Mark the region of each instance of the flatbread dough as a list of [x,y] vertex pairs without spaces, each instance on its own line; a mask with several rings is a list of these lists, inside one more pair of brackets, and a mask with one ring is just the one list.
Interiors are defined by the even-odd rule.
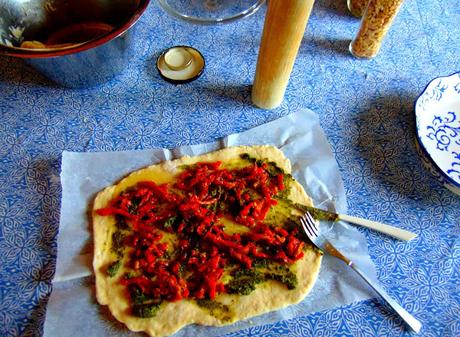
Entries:
[[[217,295],[216,300],[229,306],[234,314],[231,321],[224,321],[211,315],[209,311],[199,306],[192,300],[183,300],[176,302],[169,302],[161,307],[155,316],[151,318],[141,318],[130,315],[130,303],[125,287],[118,283],[118,277],[110,278],[107,274],[107,265],[113,261],[113,252],[111,252],[111,236],[115,227],[115,220],[113,216],[99,216],[94,210],[106,207],[113,198],[117,196],[124,190],[140,181],[150,180],[160,184],[173,181],[181,166],[188,165],[198,162],[212,162],[219,161],[226,162],[239,157],[242,153],[248,153],[251,157],[273,161],[287,173],[291,172],[290,162],[285,157],[281,151],[271,146],[242,146],[228,148],[196,157],[185,157],[172,161],[168,161],[142,169],[131,174],[115,185],[105,189],[95,197],[93,212],[94,255],[93,266],[96,278],[96,292],[98,302],[102,305],[107,305],[115,318],[124,323],[131,331],[144,331],[151,336],[163,336],[173,334],[186,325],[194,323],[211,326],[220,326],[278,309],[300,302],[308,294],[316,280],[320,268],[321,254],[316,250],[309,247],[304,253],[304,257],[296,262],[295,268],[298,281],[297,287],[289,291],[286,286],[276,281],[268,281],[261,284],[249,295],[235,295],[223,294]],[[291,193],[289,197],[292,201],[311,206],[311,200],[307,195],[301,185],[294,181],[291,187]]]

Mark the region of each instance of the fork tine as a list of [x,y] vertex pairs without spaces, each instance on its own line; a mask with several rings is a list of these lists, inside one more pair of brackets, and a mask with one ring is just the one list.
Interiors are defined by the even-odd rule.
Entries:
[[309,226],[313,232],[315,236],[319,236],[318,235],[319,230],[317,225],[315,222],[315,221],[310,212],[307,211],[305,214],[306,219],[307,218]]
[[303,217],[300,217],[300,221],[303,228],[308,237],[314,236],[313,232],[310,229],[308,225],[308,221],[305,218],[305,216],[301,216]]

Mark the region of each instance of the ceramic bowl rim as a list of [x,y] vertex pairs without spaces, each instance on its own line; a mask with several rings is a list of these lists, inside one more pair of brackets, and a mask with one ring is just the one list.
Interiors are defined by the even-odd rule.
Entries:
[[460,76],[460,72],[455,72],[446,76],[439,76],[432,79],[428,83],[417,97],[414,103],[414,113],[415,117],[414,120],[415,126],[416,140],[418,143],[420,149],[428,160],[430,161],[430,163],[443,178],[450,184],[460,189],[460,183],[454,180],[445,172],[440,167],[433,158],[432,156],[426,148],[419,133],[417,126],[417,121],[419,115],[417,111],[417,104],[420,99],[427,90],[432,84],[435,81],[440,79],[449,78],[455,76]]

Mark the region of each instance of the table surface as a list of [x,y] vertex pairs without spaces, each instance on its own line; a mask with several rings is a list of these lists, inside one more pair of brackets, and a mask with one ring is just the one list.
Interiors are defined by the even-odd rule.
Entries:
[[[460,8],[455,0],[439,1],[414,0],[405,2],[390,31],[378,56],[371,60],[354,59],[348,52],[348,45],[359,26],[359,20],[348,14],[345,1],[317,0],[298,55],[284,103],[277,110],[265,111],[251,106],[250,93],[265,11],[244,20],[224,26],[196,26],[184,23],[165,15],[153,2],[138,24],[139,39],[136,48],[136,54],[122,75],[97,88],[78,90],[58,87],[17,59],[0,57],[0,177],[0,336],[41,336],[55,265],[61,189],[59,181],[61,154],[63,150],[80,151],[106,151],[168,147],[205,142],[264,123],[305,107],[316,111],[332,146],[344,180],[350,214],[381,221],[414,231],[419,236],[407,244],[361,228],[367,237],[371,256],[376,265],[378,276],[385,289],[424,324],[421,336],[460,336],[460,198],[444,188],[423,168],[414,146],[413,102],[432,78],[460,71]],[[380,300],[369,300],[287,321],[234,333],[230,336],[324,336],[329,335],[352,336],[401,335],[407,334],[399,319]],[[206,71],[200,79],[187,85],[175,86],[161,80],[155,69],[155,58],[165,47],[187,43],[202,51],[207,61]]]

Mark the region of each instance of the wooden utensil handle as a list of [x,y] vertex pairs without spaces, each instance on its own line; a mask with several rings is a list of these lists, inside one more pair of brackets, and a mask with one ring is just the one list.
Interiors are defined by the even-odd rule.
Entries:
[[254,104],[262,108],[271,109],[280,105],[282,101],[298,51],[313,4],[315,0],[270,0],[268,5],[260,47],[255,77],[252,92],[252,100]]

